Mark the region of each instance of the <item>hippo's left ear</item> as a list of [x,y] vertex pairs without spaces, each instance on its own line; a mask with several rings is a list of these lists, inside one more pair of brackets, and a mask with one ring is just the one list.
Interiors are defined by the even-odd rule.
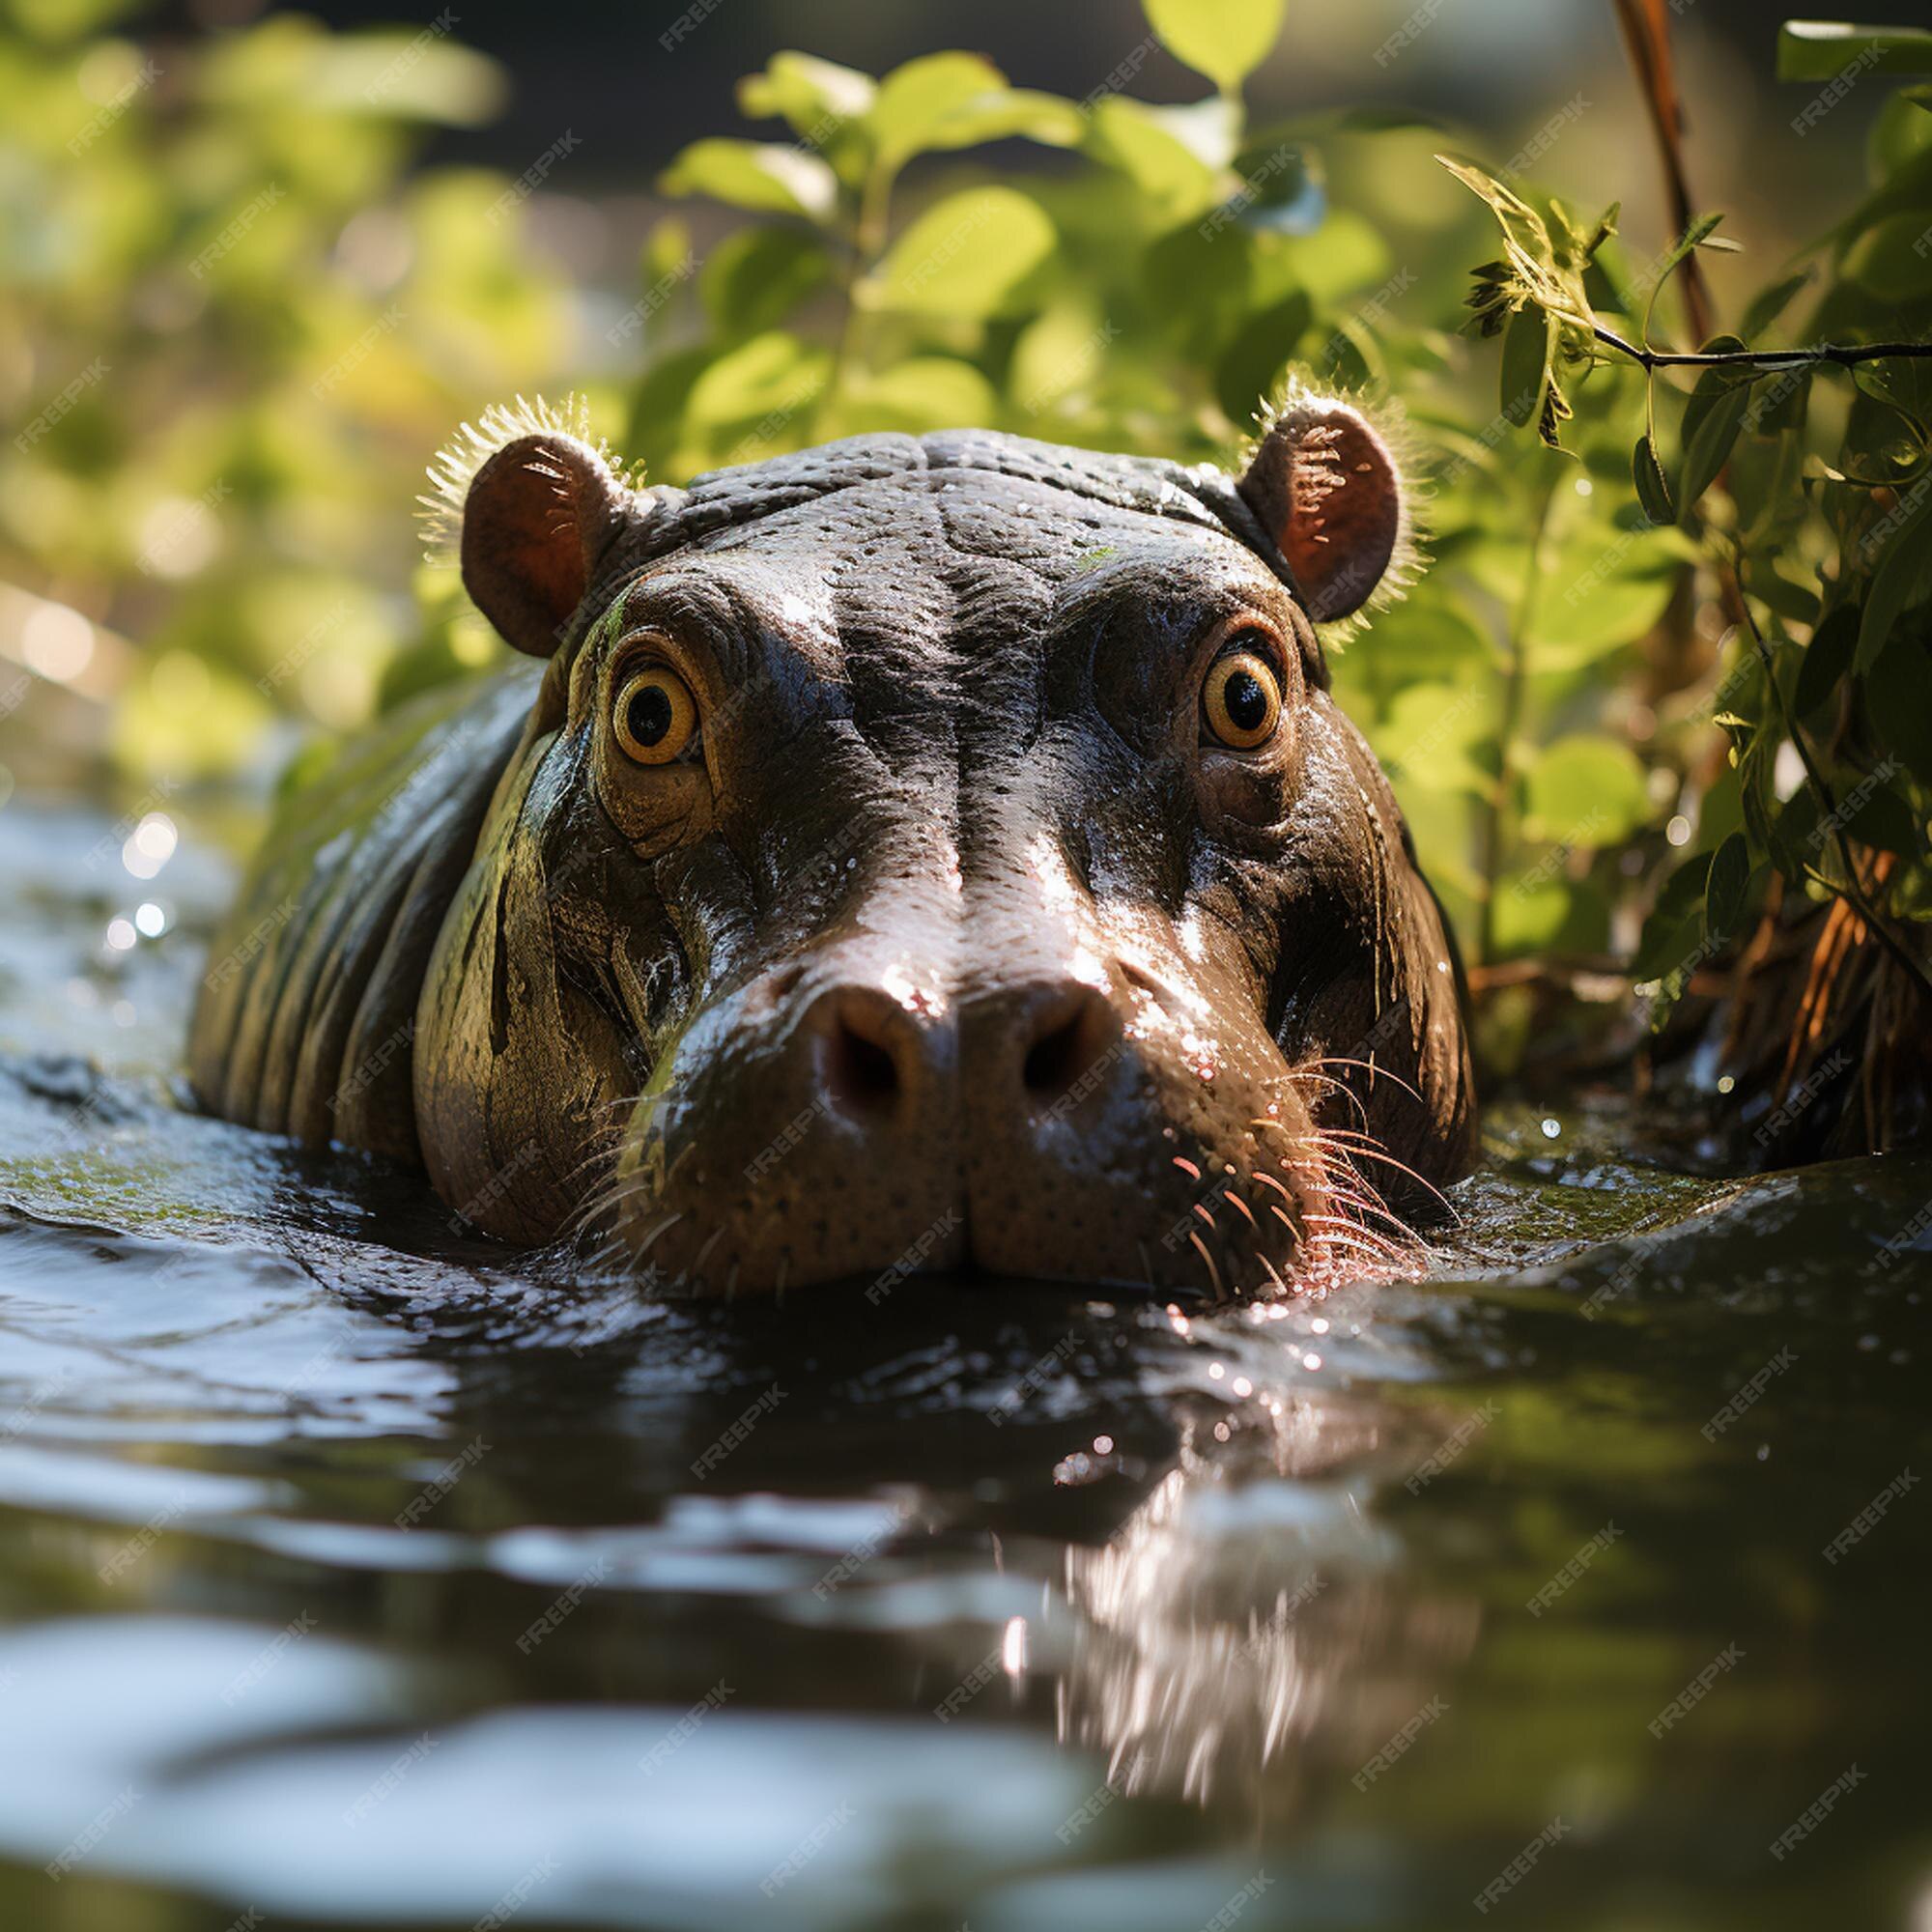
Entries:
[[1345,402],[1296,390],[1267,423],[1237,483],[1239,493],[1286,560],[1304,607],[1318,623],[1348,617],[1367,601],[1407,546],[1408,514],[1399,468],[1384,440],[1358,410]]
[[520,403],[516,411],[492,411],[441,453],[430,473],[438,494],[425,499],[440,536],[454,539],[464,584],[476,606],[507,641],[526,654],[547,659],[555,650],[612,542],[639,521],[637,498],[603,448],[587,441],[581,408],[562,411]]

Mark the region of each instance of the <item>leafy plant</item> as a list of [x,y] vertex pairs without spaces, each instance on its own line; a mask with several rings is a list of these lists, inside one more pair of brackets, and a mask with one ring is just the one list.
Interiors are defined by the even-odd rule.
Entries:
[[[1920,923],[1931,915],[1924,861],[1932,778],[1923,716],[1932,624],[1932,549],[1922,512],[1932,485],[1932,123],[1920,89],[1895,96],[1879,126],[1871,191],[1750,303],[1740,326],[1687,353],[1654,346],[1657,295],[1699,247],[1719,246],[1718,214],[1697,218],[1635,287],[1588,272],[1615,226],[1613,208],[1579,244],[1577,224],[1554,202],[1548,222],[1500,180],[1466,160],[1439,158],[1494,212],[1507,258],[1473,270],[1473,328],[1502,337],[1503,413],[1557,447],[1567,410],[1559,384],[1604,369],[1640,371],[1644,427],[1629,458],[1636,511],[1656,530],[1674,526],[1690,544],[1700,589],[1722,611],[1728,654],[1714,721],[1729,742],[1721,769],[1697,797],[1701,837],[1659,895],[1637,955],[1660,1025],[1685,983],[1682,962],[1708,957],[1788,896],[1838,902],[1918,997],[1932,998]],[[1789,24],[1782,39],[1781,72],[1798,79],[1932,70],[1932,36]],[[1804,297],[1816,340],[1779,349],[1762,343]],[[1512,406],[1532,387],[1542,399],[1533,412]]]
[[[1147,38],[1117,49],[1080,100],[1020,86],[979,54],[937,51],[877,77],[800,52],[780,53],[737,90],[756,136],[700,139],[664,171],[663,190],[733,218],[700,254],[687,212],[660,223],[591,359],[568,346],[594,309],[528,247],[529,187],[482,171],[410,168],[420,129],[488,114],[500,77],[446,32],[337,35],[294,16],[150,54],[40,0],[4,0],[19,29],[0,49],[0,117],[10,128],[0,247],[23,353],[0,353],[0,384],[26,428],[0,451],[0,576],[124,639],[114,742],[130,775],[223,769],[247,756],[283,707],[349,728],[373,705],[485,660],[497,649],[445,573],[419,568],[401,508],[453,421],[520,389],[585,387],[602,429],[662,482],[857,433],[985,426],[1065,442],[1225,462],[1290,368],[1369,399],[1419,472],[1433,561],[1404,601],[1330,649],[1338,693],[1384,760],[1472,966],[1492,1066],[1552,1036],[1552,989],[1638,989],[1585,1005],[1615,1031],[1719,980],[1738,995],[1729,1049],[1765,1093],[1856,1033],[1861,1065],[1890,1066],[1924,1024],[1932,681],[1932,118],[1926,34],[1790,24],[1778,56],[1806,126],[1852,88],[1903,80],[1875,125],[1863,189],[1722,329],[1700,265],[1728,242],[1685,186],[1662,10],[1616,0],[1649,100],[1678,234],[1653,260],[1527,178],[1543,140],[1492,166],[1469,136],[1399,112],[1256,119],[1246,91],[1284,30],[1284,0],[1146,0]],[[1203,77],[1198,100],[1156,106],[1135,92],[1156,43]],[[1651,192],[1637,173],[1616,185],[1634,209]]]

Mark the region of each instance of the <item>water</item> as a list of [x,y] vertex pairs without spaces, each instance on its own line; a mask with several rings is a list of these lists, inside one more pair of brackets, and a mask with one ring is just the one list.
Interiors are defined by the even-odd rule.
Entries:
[[[1932,1357],[1932,1160],[1887,1159],[1735,1180],[1605,1099],[1495,1109],[1487,1158],[1425,1283],[1351,1289],[1280,1312],[1193,1317],[1062,1290],[910,1281],[882,1301],[815,1292],[778,1307],[649,1309],[532,1280],[403,1178],[184,1115],[171,1086],[202,934],[227,890],[227,866],[191,838],[150,888],[97,854],[105,816],[13,801],[0,820],[0,1925],[156,1932],[259,1924],[874,1928],[1436,1927],[1483,1919],[1577,1928],[1932,1925],[1932,1833],[1920,1731],[1931,1701],[1925,1376]],[[175,923],[118,952],[100,935],[146,895]]]

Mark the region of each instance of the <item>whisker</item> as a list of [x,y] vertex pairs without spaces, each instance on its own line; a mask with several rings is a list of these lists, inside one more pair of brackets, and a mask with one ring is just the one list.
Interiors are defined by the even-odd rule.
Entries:
[[1376,1080],[1387,1080],[1422,1102],[1423,1096],[1414,1086],[1392,1072],[1385,1066],[1350,1056],[1329,1056],[1304,1063],[1306,1067],[1339,1066],[1366,1071]]
[[1214,1286],[1216,1300],[1226,1299],[1226,1291],[1222,1283],[1220,1273],[1208,1248],[1196,1232],[1189,1231],[1188,1238],[1206,1264]]

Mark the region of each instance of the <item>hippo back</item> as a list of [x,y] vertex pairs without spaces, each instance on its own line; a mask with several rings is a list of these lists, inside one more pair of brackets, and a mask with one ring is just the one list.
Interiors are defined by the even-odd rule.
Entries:
[[472,853],[497,780],[509,764],[528,718],[541,668],[523,664],[432,691],[398,708],[370,736],[341,750],[326,768],[288,785],[235,905],[213,943],[189,1038],[189,1078],[202,1104],[227,1118],[314,1146],[337,1142],[420,1164],[411,1079],[415,1011],[430,953]]

